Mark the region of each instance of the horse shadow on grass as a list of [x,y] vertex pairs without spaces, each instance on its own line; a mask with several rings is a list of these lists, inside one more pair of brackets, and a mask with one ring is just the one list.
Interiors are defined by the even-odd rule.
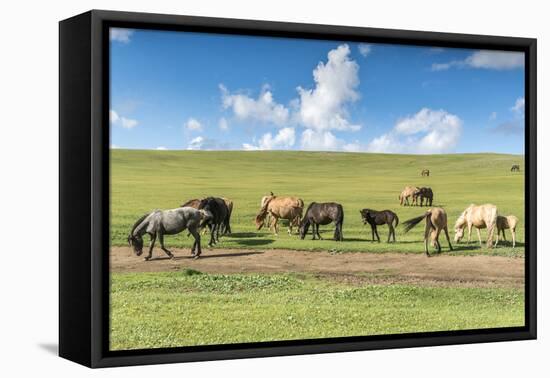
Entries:
[[[247,252],[225,253],[212,255],[207,253],[210,251],[204,250],[199,259],[209,258],[222,257],[235,257],[251,255],[261,254],[265,252],[253,251]],[[167,256],[161,256],[153,258],[148,262],[168,260],[172,259],[176,261],[190,259],[194,259],[194,256],[190,255],[185,256],[175,256],[171,258]]]
[[245,239],[241,240],[236,240],[236,243],[240,245],[251,247],[256,246],[264,246],[272,243],[275,241],[272,239]]
[[248,238],[262,236],[268,235],[266,233],[262,233],[246,232],[242,232],[238,233],[233,233],[224,235],[224,237],[233,238]]
[[[200,260],[207,258],[229,257],[237,257],[253,255],[259,254],[263,254],[265,252],[255,251],[252,251],[248,252],[227,253],[213,255],[207,254],[202,253],[199,259]],[[188,256],[187,258],[193,258],[192,256]]]

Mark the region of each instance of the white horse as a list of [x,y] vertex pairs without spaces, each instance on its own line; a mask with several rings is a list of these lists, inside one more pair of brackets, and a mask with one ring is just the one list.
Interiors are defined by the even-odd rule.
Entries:
[[516,228],[520,220],[514,215],[507,216],[497,216],[497,234],[500,238],[500,234],[502,233],[503,238],[506,242],[505,229],[510,229],[511,231],[513,244],[513,248],[515,248],[516,240]]
[[[468,227],[468,242],[471,242],[471,231],[473,226],[475,226],[478,234],[480,245],[482,245],[480,230],[481,229],[487,228],[488,232],[487,244],[487,248],[492,248],[494,235],[497,225],[498,210],[496,206],[491,204],[477,205],[472,204],[466,208],[456,221],[455,226],[455,242],[460,242],[464,235],[464,228]],[[495,246],[498,244],[498,233],[497,238]]]

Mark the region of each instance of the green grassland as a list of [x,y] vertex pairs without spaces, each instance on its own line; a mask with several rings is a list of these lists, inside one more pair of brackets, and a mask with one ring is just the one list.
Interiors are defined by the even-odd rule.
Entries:
[[[494,154],[403,155],[315,152],[266,151],[146,151],[111,150],[111,240],[113,245],[125,245],[128,233],[134,221],[141,215],[154,209],[175,208],[190,198],[200,198],[210,195],[228,197],[235,202],[232,220],[233,235],[222,238],[219,248],[320,250],[370,252],[396,252],[423,253],[422,235],[424,226],[418,226],[406,235],[397,228],[397,244],[386,244],[387,226],[381,226],[379,232],[383,243],[370,242],[370,229],[362,224],[359,212],[361,208],[390,209],[397,213],[401,222],[424,213],[425,208],[399,206],[398,196],[405,185],[430,186],[434,191],[434,206],[444,207],[448,213],[451,236],[454,222],[463,209],[471,203],[492,203],[498,206],[500,214],[513,214],[519,217],[518,246],[514,251],[507,243],[492,251],[480,248],[477,243],[456,245],[458,254],[495,254],[509,256],[524,256],[524,189],[523,156]],[[344,243],[330,240],[312,241],[310,236],[301,241],[296,235],[288,236],[282,226],[278,238],[266,230],[255,231],[253,220],[258,211],[261,197],[272,191],[277,195],[292,195],[301,197],[305,203],[331,201],[342,203],[345,212]],[[185,233],[165,239],[168,247],[191,247],[192,239]],[[327,239],[332,238],[333,226],[322,226],[322,236]],[[511,164],[520,164],[522,173],[510,173]],[[424,168],[430,169],[431,177],[420,177],[420,171]],[[442,245],[446,254],[446,243],[443,239]]]
[[111,290],[111,350],[168,347],[281,340],[452,330],[523,326],[524,302],[522,290],[499,288],[463,288],[443,287],[356,285],[333,282],[307,275],[209,275],[187,270],[177,272],[113,274]]

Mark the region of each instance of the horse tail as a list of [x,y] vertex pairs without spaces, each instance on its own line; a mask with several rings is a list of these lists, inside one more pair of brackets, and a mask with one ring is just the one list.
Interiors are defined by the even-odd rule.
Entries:
[[394,213],[395,219],[395,227],[397,227],[399,223],[399,219],[396,213]]
[[128,242],[130,242],[130,238],[132,237],[135,230],[145,219],[147,217],[152,213],[146,213],[137,220],[132,227],[132,228],[128,236]]
[[342,225],[343,225],[344,219],[344,211],[342,205],[339,204],[338,207],[340,214],[339,220]]
[[419,223],[430,215],[431,213],[428,211],[422,215],[408,220],[402,223],[404,227],[404,232],[406,233],[409,231]]

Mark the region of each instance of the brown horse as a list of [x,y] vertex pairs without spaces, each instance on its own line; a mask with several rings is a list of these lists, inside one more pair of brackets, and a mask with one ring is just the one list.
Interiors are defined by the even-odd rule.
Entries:
[[276,236],[278,234],[278,219],[285,219],[289,221],[288,232],[291,236],[293,226],[299,226],[303,210],[304,204],[302,199],[295,197],[288,197],[282,196],[280,197],[272,195],[267,198],[256,217],[255,222],[257,229],[260,230],[265,224],[265,219],[269,214],[272,218],[272,222],[268,225],[271,230],[272,228]]
[[413,198],[414,200],[413,194],[414,196],[415,191],[419,189],[418,187],[410,186],[406,186],[399,196],[400,204],[401,205],[409,205],[409,198]]
[[499,236],[502,232],[503,240],[506,241],[505,229],[510,229],[512,234],[513,248],[515,248],[516,240],[516,228],[519,222],[519,219],[513,215],[507,216],[497,216],[497,222],[496,220],[497,230],[497,236]]
[[[491,204],[477,205],[472,204],[466,208],[456,221],[455,226],[455,242],[460,242],[464,235],[464,228],[468,227],[468,242],[471,242],[471,231],[473,226],[475,226],[478,234],[480,245],[482,245],[480,230],[481,229],[487,228],[488,232],[487,244],[487,248],[492,248],[493,244],[494,232],[497,226],[496,224],[498,215],[498,211],[496,206]],[[498,233],[495,245],[495,247],[498,243]]]
[[444,209],[435,207],[430,209],[421,216],[407,220],[403,224],[405,227],[404,232],[406,233],[420,222],[425,219],[426,223],[424,234],[425,253],[429,257],[430,255],[428,249],[428,238],[430,237],[432,242],[432,246],[436,248],[439,254],[441,251],[441,246],[439,242],[439,235],[442,230],[444,231],[451,251],[453,250],[448,233],[447,216]]
[[431,207],[433,203],[433,192],[431,188],[427,187],[421,187],[423,188],[419,188],[413,193],[412,200],[412,204],[415,205],[424,206],[424,200],[426,200],[426,206],[430,206]]

